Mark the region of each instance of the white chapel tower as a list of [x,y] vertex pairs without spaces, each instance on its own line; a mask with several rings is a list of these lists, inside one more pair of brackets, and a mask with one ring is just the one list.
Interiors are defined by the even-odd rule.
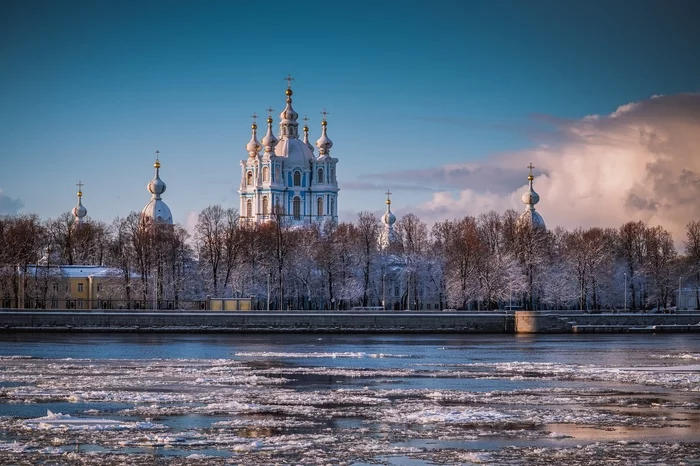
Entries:
[[309,141],[308,126],[303,127],[303,140],[299,139],[298,114],[292,107],[291,76],[287,76],[286,106],[279,116],[279,137],[274,137],[272,127],[272,108],[268,108],[267,131],[260,143],[257,138],[257,115],[253,113],[253,119],[251,139],[246,146],[248,157],[241,161],[240,206],[239,210],[241,219],[244,223],[259,223],[271,220],[276,213],[284,215],[293,226],[313,222],[321,223],[326,220],[337,222],[337,199],[339,190],[336,175],[337,158],[331,157],[330,153],[333,143],[327,135],[327,112],[323,112],[321,135],[316,144],[319,150],[318,156],[314,156],[314,148]]

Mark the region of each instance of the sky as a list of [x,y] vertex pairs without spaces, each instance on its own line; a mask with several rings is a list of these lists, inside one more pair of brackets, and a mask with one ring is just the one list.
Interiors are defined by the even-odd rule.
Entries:
[[312,142],[320,136],[320,112],[326,109],[333,156],[338,158],[339,219],[353,221],[359,211],[383,212],[386,189],[392,190],[392,209],[397,216],[412,212],[428,223],[509,208],[524,209],[519,197],[527,184],[527,164],[535,164],[535,189],[542,199],[536,207],[549,227],[617,226],[629,219],[664,225],[679,240],[688,221],[700,218],[700,1],[559,1],[553,0],[316,2],[3,0],[0,4],[0,214],[35,213],[44,218],[55,218],[76,205],[76,182],[81,181],[89,217],[107,222],[142,208],[150,198],[145,186],[153,176],[154,151],[160,150],[161,177],[169,186],[163,196],[177,222],[192,227],[198,212],[212,203],[238,208],[238,189],[252,115],[273,106],[275,119],[284,106],[285,76],[293,75],[294,110],[308,117]]

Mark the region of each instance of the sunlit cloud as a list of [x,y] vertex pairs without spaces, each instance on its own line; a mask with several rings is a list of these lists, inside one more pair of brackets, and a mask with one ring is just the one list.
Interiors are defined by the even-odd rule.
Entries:
[[538,117],[552,126],[552,132],[539,132],[536,148],[494,155],[466,164],[372,175],[378,178],[394,177],[405,182],[441,187],[428,201],[416,206],[412,211],[428,222],[479,214],[492,209],[500,211],[510,208],[524,209],[519,197],[526,186],[527,166],[530,161],[536,166],[534,187],[542,198],[537,207],[550,228],[559,225],[571,229],[581,226],[619,227],[623,222],[640,220],[667,228],[680,242],[687,222],[700,219],[700,93],[691,93],[666,96],[655,96],[642,101],[624,104],[608,115],[589,115],[576,120]]

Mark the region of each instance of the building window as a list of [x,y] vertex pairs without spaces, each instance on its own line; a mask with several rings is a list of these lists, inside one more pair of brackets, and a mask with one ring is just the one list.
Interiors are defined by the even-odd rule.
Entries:
[[323,210],[323,199],[322,197],[318,197],[317,200],[317,213],[319,217],[323,215],[324,211]]
[[429,302],[427,305],[426,303],[426,308],[427,310],[431,310],[431,305]]
[[77,302],[77,307],[78,309],[82,309],[83,307],[83,301],[82,299],[78,299]]
[[301,172],[299,171],[295,171],[293,175],[293,186],[301,186]]
[[268,215],[269,213],[269,208],[268,204],[269,204],[267,195],[266,197],[265,195],[262,200],[262,207],[263,215]]
[[323,168],[319,168],[317,174],[318,172],[318,176],[317,183],[321,183],[320,184],[324,183],[324,179],[323,177],[324,173],[323,172]]
[[83,283],[78,283],[78,292],[83,292],[83,285],[84,287]]
[[56,283],[55,282],[52,286],[52,288],[54,292],[58,292],[58,284]]
[[329,182],[332,183],[333,183],[335,178],[334,167],[331,167],[330,170],[330,178]]
[[253,185],[253,173],[252,171],[248,171],[247,174],[247,185],[249,186]]
[[301,202],[300,198],[301,197],[295,196],[293,200],[293,216],[294,220],[300,220],[301,216]]
[[51,308],[54,309],[58,308],[58,300],[55,300],[55,299],[51,301]]
[[334,214],[334,199],[330,199],[329,206],[329,215],[333,216]]
[[251,218],[253,217],[253,211],[252,200],[250,199],[249,198],[246,202],[246,217]]
[[266,166],[262,168],[263,180],[265,182],[269,182],[269,168]]
[[97,288],[96,286],[97,292],[101,292],[102,290],[102,286],[101,284],[97,284]]

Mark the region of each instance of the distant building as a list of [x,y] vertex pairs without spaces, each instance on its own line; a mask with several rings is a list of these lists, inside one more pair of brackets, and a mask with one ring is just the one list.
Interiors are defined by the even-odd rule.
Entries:
[[279,137],[273,136],[272,123],[272,108],[268,109],[267,132],[260,143],[257,139],[257,126],[254,113],[251,139],[246,146],[248,157],[241,161],[240,206],[240,219],[246,223],[259,223],[269,221],[273,214],[286,216],[292,226],[329,220],[337,222],[338,185],[336,175],[337,158],[331,157],[330,153],[333,143],[327,135],[326,111],[322,112],[321,137],[315,142],[320,154],[315,157],[313,145],[308,140],[308,125],[303,126],[303,140],[298,139],[298,114],[292,107],[291,77],[287,77],[286,107],[279,115]]

